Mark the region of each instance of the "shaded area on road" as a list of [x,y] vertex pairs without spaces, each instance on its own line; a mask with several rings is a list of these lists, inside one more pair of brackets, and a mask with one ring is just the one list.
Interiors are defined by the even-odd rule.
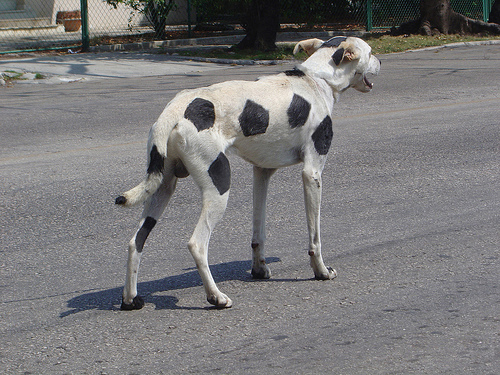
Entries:
[[[155,309],[159,310],[164,309],[202,309],[213,308],[213,306],[203,307],[187,307],[177,306],[178,298],[170,296],[155,296],[154,293],[165,292],[177,289],[189,288],[202,285],[198,272],[195,268],[194,270],[180,275],[171,276],[158,280],[138,283],[138,287],[139,295],[143,296],[146,303],[151,303],[155,305]],[[61,318],[73,314],[87,310],[112,310],[117,308],[114,303],[121,294],[123,288],[120,287],[82,294],[69,300],[67,306],[72,309],[60,314]],[[251,266],[251,261],[236,261],[209,266],[217,283],[223,281],[232,280],[253,281],[249,278],[248,271]],[[276,257],[270,257],[266,259],[267,264],[281,261]],[[276,281],[284,281],[282,280],[273,280]]]

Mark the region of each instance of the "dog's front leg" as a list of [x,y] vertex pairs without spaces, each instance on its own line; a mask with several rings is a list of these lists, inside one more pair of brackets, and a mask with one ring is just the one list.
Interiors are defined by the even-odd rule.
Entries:
[[302,173],[306,210],[307,223],[309,232],[309,248],[310,264],[314,271],[316,279],[323,280],[332,279],[336,277],[336,271],[329,267],[327,268],[324,263],[321,252],[320,227],[320,212],[322,184],[321,173],[319,170],[305,167]]
[[265,261],[265,254],[264,247],[266,235],[265,232],[266,205],[268,187],[270,178],[277,169],[267,169],[254,166],[253,171],[253,234],[251,248],[252,246],[252,268],[251,273],[253,278],[260,279],[267,279],[271,277],[271,272]]

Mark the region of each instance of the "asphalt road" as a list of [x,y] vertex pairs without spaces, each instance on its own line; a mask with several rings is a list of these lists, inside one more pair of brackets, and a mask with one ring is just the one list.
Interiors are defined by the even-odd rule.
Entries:
[[139,182],[144,174],[147,131],[176,91],[230,79],[253,79],[259,75],[286,70],[289,66],[228,67],[153,77],[110,79],[59,85],[19,85],[0,89],[0,280],[0,373],[94,374],[215,373],[241,374],[499,374],[500,362],[500,222],[500,46],[479,46],[380,56],[383,68],[370,95],[348,90],[337,105],[332,150],[324,174],[322,220],[324,261],[339,272],[334,281],[315,281],[308,263],[306,228],[299,166],[278,171],[272,180],[268,210],[268,255],[274,278],[257,282],[250,279],[251,201],[251,167],[233,156],[231,160],[233,179],[228,211],[211,240],[210,261],[219,288],[233,299],[233,308],[219,311],[209,306],[186,244],[198,216],[200,197],[191,179],[181,180],[171,204],[146,243],[139,279],[139,290],[147,302],[143,310],[128,312],[118,311],[124,279],[127,244],[138,223],[140,209],[125,209],[113,206],[115,196]]

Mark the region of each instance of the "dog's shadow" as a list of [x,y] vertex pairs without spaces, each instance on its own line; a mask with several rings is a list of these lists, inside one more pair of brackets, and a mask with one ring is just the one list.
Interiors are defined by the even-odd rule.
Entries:
[[[197,270],[194,268],[183,274],[167,277],[162,279],[146,282],[138,283],[138,290],[140,295],[144,298],[145,302],[154,304],[156,310],[167,309],[209,309],[215,307],[183,307],[177,305],[178,299],[172,296],[156,295],[156,293],[161,293],[179,289],[201,286],[202,282]],[[118,310],[120,306],[121,300],[122,287],[104,290],[89,292],[70,299],[67,303],[69,310],[60,314],[61,318],[80,312],[90,310]],[[251,267],[251,261],[234,261],[210,266],[211,271],[215,281],[220,282],[231,280],[252,281],[249,271]],[[268,257],[265,262],[270,263],[281,261],[276,257]]]

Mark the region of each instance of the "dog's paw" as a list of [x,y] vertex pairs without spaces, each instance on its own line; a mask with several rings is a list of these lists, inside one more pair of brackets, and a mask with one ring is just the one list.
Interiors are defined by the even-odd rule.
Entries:
[[233,307],[232,306],[232,300],[226,295],[222,293],[219,294],[221,295],[212,295],[207,297],[207,301],[211,304],[215,306],[220,309]]
[[130,304],[125,303],[122,298],[121,310],[126,311],[137,310],[141,309],[144,305],[145,304],[143,298],[139,296],[136,296]]
[[127,199],[123,196],[120,196],[115,199],[115,204],[120,205],[125,205],[127,203]]
[[315,274],[315,278],[318,280],[329,280],[333,279],[337,277],[337,273],[336,270],[330,267],[329,267],[325,270],[326,271],[321,273]]
[[271,276],[271,271],[267,265],[263,266],[265,267],[257,268],[252,268],[251,272],[252,278],[257,279],[269,279]]

